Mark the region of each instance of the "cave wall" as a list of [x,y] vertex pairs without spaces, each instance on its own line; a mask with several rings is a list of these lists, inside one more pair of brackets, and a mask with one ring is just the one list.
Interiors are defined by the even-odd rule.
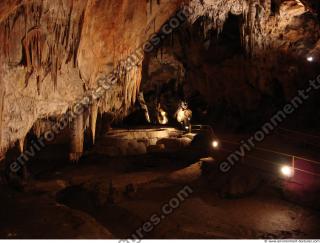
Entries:
[[[119,63],[123,58],[128,56],[168,19],[177,10],[181,1],[164,0],[160,2],[156,1],[134,0],[63,0],[59,1],[43,0],[14,1],[9,0],[0,2],[0,80],[1,108],[0,112],[1,122],[0,148],[4,150],[25,137],[37,120],[58,116],[65,113],[74,103],[97,86],[96,80],[101,75],[106,75],[115,69],[119,71],[123,68]],[[128,108],[134,101],[139,86],[141,74],[141,66],[139,64],[128,73],[121,73],[120,81],[99,103],[99,112],[112,112],[117,116],[125,115]]]
[[[197,90],[213,105],[220,97],[231,101],[229,105],[243,106],[250,110],[257,102],[262,93],[266,93],[275,78],[281,82],[286,98],[297,88],[296,81],[299,61],[311,53],[316,57],[319,53],[319,21],[307,9],[317,12],[316,6],[309,0],[305,6],[298,0],[273,1],[269,0],[157,0],[62,0],[58,1],[42,0],[5,0],[0,2],[0,98],[0,132],[0,148],[4,150],[25,137],[37,120],[57,117],[66,112],[76,101],[96,87],[98,79],[114,70],[120,81],[97,104],[99,113],[110,113],[120,118],[126,116],[131,105],[135,102],[140,86],[142,74],[142,64],[138,63],[134,68],[125,73],[122,61],[128,56],[153,33],[158,31],[165,21],[176,12],[184,1],[193,10],[189,20],[189,25],[193,25],[201,18],[202,37],[206,44],[201,46],[196,41],[197,36],[180,36],[180,45],[175,45],[175,54],[171,60],[175,60],[174,68],[183,66],[187,71],[185,78],[193,89]],[[235,56],[221,61],[218,65],[204,64],[208,59],[208,37],[213,30],[217,36],[221,33],[230,13],[242,17],[241,32],[241,41],[247,57]],[[278,11],[274,12],[272,5],[276,2]],[[176,77],[181,71],[171,73]],[[155,73],[156,80],[162,79]],[[282,70],[277,68],[283,62]]]
[[[201,112],[211,112],[212,118],[207,116],[205,120],[214,122],[221,121],[230,128],[237,127],[249,127],[253,128],[264,121],[295,95],[298,89],[307,85],[309,79],[314,78],[318,75],[319,45],[320,29],[318,17],[299,1],[292,0],[280,1],[277,12],[272,7],[271,1],[231,1],[224,5],[224,1],[209,1],[194,5],[195,11],[187,26],[178,30],[174,36],[173,40],[169,41],[152,57],[148,64],[149,74],[143,85],[149,87],[159,85],[159,76],[152,73],[161,73],[168,65],[172,67],[171,73],[167,73],[164,83],[176,78],[179,71],[179,66],[183,66],[185,71],[184,86],[184,94],[191,103],[201,104]],[[295,123],[307,124],[311,118],[315,124],[319,114],[314,112],[319,102],[315,101],[307,107],[307,112],[294,119]],[[237,19],[239,23],[233,23],[232,29],[228,29],[229,19]],[[315,60],[314,64],[307,62],[306,58],[311,55]],[[193,105],[194,110],[199,105]]]

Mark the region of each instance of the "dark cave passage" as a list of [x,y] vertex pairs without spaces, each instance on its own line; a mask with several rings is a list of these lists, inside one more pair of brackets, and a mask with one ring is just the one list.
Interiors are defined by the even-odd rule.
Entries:
[[206,61],[211,64],[218,64],[223,62],[228,59],[232,58],[233,56],[238,55],[245,54],[244,48],[242,44],[241,35],[241,29],[243,16],[237,16],[230,13],[228,17],[224,24],[222,32],[220,34],[214,33],[212,34],[218,36],[212,40],[209,47]]

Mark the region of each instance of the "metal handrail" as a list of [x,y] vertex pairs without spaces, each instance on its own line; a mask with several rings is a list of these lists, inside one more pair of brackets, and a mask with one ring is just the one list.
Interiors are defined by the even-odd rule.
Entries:
[[311,137],[315,138],[320,139],[320,136],[310,134],[303,132],[291,130],[286,128],[281,127],[278,129],[292,133],[299,134],[306,137]]
[[198,124],[192,124],[191,127],[191,131],[197,131],[210,130],[210,133],[214,136],[212,137],[217,137],[216,134],[215,134],[213,129],[212,126],[208,125]]
[[[320,164],[320,162],[318,161],[313,160],[309,159],[299,156],[291,154],[289,154],[277,151],[264,148],[260,147],[255,147],[255,149],[266,152],[270,152],[271,153],[280,155],[288,157],[294,157],[298,159],[301,159],[307,161],[311,163],[318,164]],[[236,145],[239,145],[239,143],[231,142],[227,140],[220,140],[223,142]]]
[[[302,160],[315,164],[320,165],[320,162],[293,155],[292,155],[271,150],[257,147],[255,147],[255,149],[267,152],[285,156],[291,158],[292,158],[291,162],[293,170],[296,171],[298,171],[315,176],[320,177],[320,174],[318,173],[314,173],[314,172],[301,169],[295,167],[295,160],[298,159]],[[272,162],[268,160],[262,159],[258,157],[254,156],[247,156],[247,157],[255,159],[271,164],[278,165],[278,163]],[[226,140],[221,140],[224,142],[232,144],[237,144],[238,146],[238,143],[231,142]],[[224,150],[231,153],[234,152],[226,149],[222,149]]]

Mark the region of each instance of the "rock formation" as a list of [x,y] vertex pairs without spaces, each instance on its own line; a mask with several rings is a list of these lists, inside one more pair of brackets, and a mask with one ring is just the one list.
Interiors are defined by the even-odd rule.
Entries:
[[[88,109],[93,140],[95,140],[97,114],[112,113],[113,117],[120,119],[126,116],[135,102],[140,90],[140,83],[152,79],[149,74],[144,80],[142,60],[151,57],[149,69],[156,71],[157,67],[166,65],[173,70],[168,73],[204,96],[207,103],[214,104],[228,100],[228,105],[241,104],[247,110],[255,109],[258,101],[263,96],[274,91],[274,86],[280,86],[285,98],[289,97],[300,84],[295,81],[304,74],[296,67],[311,53],[316,59],[320,53],[319,31],[319,21],[315,15],[320,10],[317,1],[281,0],[154,0],[61,0],[57,1],[43,0],[2,0],[0,6],[0,147],[3,152],[25,138],[28,133],[35,125],[39,128],[42,121],[52,117],[56,118],[67,112],[77,100],[90,93],[99,85],[97,81],[112,72],[116,75],[119,81],[95,103]],[[133,53],[177,11],[184,6],[188,6],[192,11],[187,24],[179,29],[180,35],[172,34],[172,40],[186,38],[173,48],[163,45],[164,50],[163,61],[157,64],[153,55],[141,53],[141,59],[128,71],[122,61]],[[218,65],[209,65],[206,61],[215,62],[214,58],[204,54],[211,47],[212,35],[223,35],[224,28],[231,15],[239,17],[239,38],[246,55],[232,55],[228,58],[222,57]],[[195,26],[203,38],[203,44],[195,43],[191,36],[181,36],[194,30]],[[236,87],[241,92],[247,92],[242,96],[234,96],[228,87]],[[236,70],[230,73],[230,66],[237,66]],[[212,92],[219,88],[219,94],[212,96]],[[171,77],[160,77],[165,83]],[[286,62],[280,67],[276,66],[282,63],[285,58]],[[43,133],[44,129],[38,129],[38,133]]]

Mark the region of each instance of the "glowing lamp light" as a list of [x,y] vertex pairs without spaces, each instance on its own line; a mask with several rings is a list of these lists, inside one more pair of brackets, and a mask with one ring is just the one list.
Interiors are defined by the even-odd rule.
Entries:
[[188,130],[189,128],[189,126],[185,126],[185,129]]
[[311,56],[307,57],[307,59],[308,62],[313,62],[314,60],[315,59]]
[[215,139],[212,143],[213,148],[216,149],[219,147],[219,142],[216,140]]
[[281,168],[281,172],[284,176],[288,177],[292,177],[294,172],[293,173],[293,168],[289,166],[285,165],[287,166],[282,166]]

